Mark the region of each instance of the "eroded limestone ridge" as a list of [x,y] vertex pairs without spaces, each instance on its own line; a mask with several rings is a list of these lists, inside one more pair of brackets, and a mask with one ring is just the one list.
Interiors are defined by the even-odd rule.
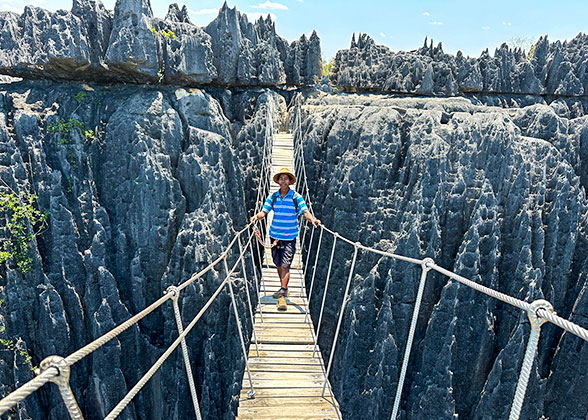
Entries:
[[426,38],[422,48],[408,52],[393,52],[386,46],[378,45],[366,34],[360,34],[356,42],[354,34],[349,49],[341,50],[337,53],[330,77],[331,83],[352,90],[362,90],[369,89],[386,92],[403,92],[427,95],[454,96],[467,92],[518,94],[542,94],[568,96],[580,96],[588,94],[588,73],[586,69],[588,58],[588,35],[580,33],[570,41],[549,43],[547,36],[540,37],[531,52],[511,48],[506,44],[502,44],[491,57],[487,49],[477,58],[466,57],[459,50],[456,56],[444,53],[441,43],[434,47],[432,39],[428,45]]
[[154,82],[190,85],[211,84],[232,86],[314,85],[321,75],[321,58],[320,41],[315,32],[308,38],[304,35],[298,40],[291,43],[276,34],[275,26],[269,17],[250,23],[244,14],[224,4],[215,20],[203,29],[191,23],[185,5],[181,10],[176,3],[171,5],[164,19],[154,17],[149,0],[117,0],[114,12],[107,10],[99,0],[74,0],[71,11],[59,10],[55,13],[33,6],[26,6],[22,15],[12,12],[0,12],[0,73],[23,78],[58,79],[147,83]]

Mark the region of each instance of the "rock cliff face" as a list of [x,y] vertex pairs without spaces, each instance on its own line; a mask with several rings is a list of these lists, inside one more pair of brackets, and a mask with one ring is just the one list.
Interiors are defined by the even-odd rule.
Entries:
[[356,41],[354,35],[350,48],[337,53],[330,77],[331,82],[346,89],[373,90],[387,92],[400,92],[440,96],[453,96],[468,92],[487,92],[511,94],[541,94],[571,96],[582,96],[588,92],[588,73],[586,69],[588,58],[588,35],[580,33],[572,41],[550,43],[546,36],[540,38],[534,46],[533,51],[528,53],[519,49],[511,49],[504,43],[496,50],[492,58],[486,49],[479,58],[464,57],[461,51],[455,56],[444,53],[440,43],[434,48],[432,39],[428,45],[426,39],[422,48],[409,52],[393,52],[384,46],[375,44],[374,40],[365,34],[361,34]]
[[[18,350],[1,350],[3,394],[32,377],[29,363],[24,360],[29,354],[34,365],[49,354],[67,355],[111,329],[159,298],[168,286],[181,283],[217,257],[235,230],[245,225],[245,206],[252,207],[254,198],[244,194],[243,183],[253,184],[260,157],[255,152],[263,144],[265,109],[270,102],[284,103],[276,94],[262,90],[237,94],[226,91],[212,92],[218,99],[201,90],[147,88],[78,84],[50,84],[35,82],[5,84],[0,92],[0,179],[15,191],[38,193],[38,206],[50,213],[50,225],[28,252],[33,259],[32,272],[24,275],[11,264],[0,267],[3,338],[13,340]],[[87,418],[103,418],[178,335],[170,303],[72,368],[72,386]],[[233,418],[243,362],[229,296],[225,293],[215,302],[188,340],[205,418]],[[123,418],[160,418],[183,419],[192,409],[183,363],[178,352],[123,414]],[[63,419],[68,417],[52,384],[25,401],[11,418]],[[188,288],[180,301],[185,324],[191,320],[222,280],[222,266]],[[60,124],[73,124],[69,132],[50,128]],[[87,129],[94,129],[94,138],[80,135]],[[244,283],[238,282],[240,294],[244,297]],[[241,302],[239,312],[245,313]]]
[[148,0],[117,0],[114,12],[107,10],[99,0],[75,0],[71,12],[61,10],[54,13],[32,6],[26,6],[22,16],[12,12],[0,12],[0,73],[16,77],[31,78],[119,82],[162,83],[189,85],[211,84],[215,85],[270,86],[289,84],[294,85],[312,85],[317,82],[321,74],[320,42],[315,33],[308,39],[304,36],[291,44],[276,34],[274,25],[269,18],[250,23],[245,15],[224,5],[216,19],[205,28],[199,28],[190,22],[185,5],[181,10],[176,4],[172,4],[164,20],[154,17]]
[[[252,23],[235,9],[223,5],[216,19],[203,29],[191,24],[186,7],[171,5],[165,19],[154,18],[148,0],[119,0],[113,13],[96,0],[75,0],[71,11],[50,12],[28,5],[22,15],[0,12],[0,72],[4,73],[0,92],[0,187],[38,194],[38,207],[50,213],[49,228],[31,245],[32,273],[23,274],[11,263],[0,266],[0,339],[0,386],[3,394],[32,377],[31,366],[51,354],[67,355],[118,324],[212,261],[246,220],[245,208],[253,208],[269,103],[276,109],[276,125],[283,124],[291,93],[270,91],[263,86],[314,85],[321,72],[319,39],[315,32],[288,45],[268,18]],[[560,315],[586,325],[588,270],[588,142],[586,36],[581,34],[570,42],[552,43],[541,37],[530,60],[520,51],[501,46],[491,58],[486,51],[477,59],[448,55],[431,43],[416,51],[393,53],[364,35],[337,56],[331,82],[349,89],[371,89],[445,98],[374,95],[326,95],[307,91],[302,123],[308,177],[317,216],[349,238],[412,257],[433,257],[438,264],[524,300],[549,299]],[[526,315],[435,274],[429,274],[402,405],[402,419],[458,418],[487,419],[507,417],[529,330]],[[360,253],[331,380],[345,418],[389,418],[420,273],[416,267]],[[73,367],[72,386],[87,419],[102,418],[177,337],[170,303]],[[229,297],[223,293],[188,339],[204,418],[233,419],[244,366]],[[588,411],[587,380],[588,345],[552,326],[544,326],[522,418],[583,419]],[[181,355],[177,352],[120,418],[185,418],[192,409]],[[323,354],[328,356],[352,249],[338,245],[321,342]],[[67,419],[59,394],[50,385],[25,401],[9,418]],[[224,277],[220,267],[188,288],[180,303],[185,324],[196,314]],[[313,302],[316,317],[324,286],[319,282]],[[319,266],[317,279],[325,279],[326,264]],[[16,81],[8,76],[51,80]],[[245,284],[237,279],[238,293],[243,297]],[[59,82],[55,79],[80,79],[85,83]],[[177,85],[204,85],[194,90]],[[330,240],[321,252],[328,256]]]
[[[477,104],[471,99],[423,99],[362,95],[317,95],[308,99],[303,114],[303,128],[308,177],[318,217],[348,238],[416,258],[432,257],[440,265],[471,279],[524,300],[544,298],[552,302],[560,315],[585,325],[588,314],[586,296],[588,249],[586,192],[588,116],[569,117],[559,102],[511,109]],[[527,315],[437,274],[429,274],[401,408],[403,419],[492,419],[507,418],[529,332]],[[392,407],[421,269],[360,252],[331,379],[345,418],[389,418]],[[537,362],[533,369],[522,418],[585,418],[588,401],[582,390],[588,385],[583,373],[588,367],[588,344],[553,326],[543,327]],[[325,321],[320,339],[324,357],[328,356],[352,253],[351,246],[338,244]],[[332,237],[321,251],[326,256],[316,278],[325,278]],[[325,283],[319,283],[311,309],[317,316]]]

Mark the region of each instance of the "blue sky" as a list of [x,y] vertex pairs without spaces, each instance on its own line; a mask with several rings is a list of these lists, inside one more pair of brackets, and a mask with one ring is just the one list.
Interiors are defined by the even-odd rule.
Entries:
[[[470,56],[479,56],[483,49],[489,48],[491,54],[502,43],[517,37],[523,37],[535,41],[540,35],[548,34],[550,41],[570,39],[580,32],[588,33],[588,0],[535,1],[499,0],[478,2],[474,0],[434,1],[376,1],[284,0],[259,0],[243,1],[228,1],[229,6],[235,6],[253,19],[269,13],[275,21],[278,34],[290,41],[299,38],[302,33],[310,34],[314,28],[319,35],[324,58],[333,57],[338,49],[348,48],[352,33],[364,32],[370,34],[378,44],[384,44],[395,50],[412,50],[421,46],[425,37],[433,38],[436,45],[441,40],[445,52],[454,54],[459,50]],[[190,0],[179,4],[189,7],[191,20],[199,26],[207,25],[216,15],[223,2],[214,0]],[[22,11],[24,4],[31,4],[51,10],[62,9],[71,9],[71,0],[0,0],[0,10]],[[152,0],[152,6],[155,16],[164,17],[170,2],[161,0]],[[114,9],[115,0],[105,0],[105,6]]]

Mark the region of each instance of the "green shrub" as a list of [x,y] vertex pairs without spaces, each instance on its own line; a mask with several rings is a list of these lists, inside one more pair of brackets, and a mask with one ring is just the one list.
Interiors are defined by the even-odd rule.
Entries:
[[325,64],[323,64],[322,75],[323,77],[327,76],[328,77],[331,71],[332,67],[334,63],[334,58],[332,58]]
[[21,194],[19,198],[13,191],[9,192],[0,192],[0,211],[3,215],[0,223],[6,225],[1,227],[8,232],[8,237],[2,240],[0,247],[0,263],[6,263],[9,259],[15,262],[19,270],[23,273],[27,273],[31,271],[32,259],[28,255],[29,243],[47,227],[49,213],[40,211],[34,207],[37,200],[37,196],[33,194]]
[[79,103],[83,102],[86,98],[87,94],[87,92],[83,91],[81,91],[77,93],[74,98]]

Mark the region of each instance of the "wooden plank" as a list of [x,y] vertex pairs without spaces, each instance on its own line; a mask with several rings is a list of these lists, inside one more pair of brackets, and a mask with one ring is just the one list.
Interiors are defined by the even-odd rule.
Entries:
[[313,336],[310,329],[281,328],[276,330],[275,329],[267,330],[256,330],[256,335],[258,339],[269,338],[281,338],[285,339],[294,338],[301,338],[308,339]]
[[[299,332],[305,335],[314,336],[313,332],[309,329],[307,324],[301,323],[275,322],[266,322],[257,324],[256,331],[256,335],[268,335],[272,334],[277,335],[281,333],[287,334],[283,331],[289,331],[289,335],[291,335],[295,332]],[[275,329],[266,329],[260,332],[258,331],[257,327],[261,327],[262,325],[266,327],[271,326],[275,326]]]
[[321,382],[321,386],[324,381],[324,375],[321,373],[309,373],[283,372],[252,372],[252,380],[279,381],[284,382],[285,388],[287,384],[286,382],[297,381],[308,383]]
[[261,398],[258,402],[254,399],[245,399],[239,400],[239,408],[255,406],[261,407],[282,406],[280,405],[287,406],[295,404],[298,405],[311,405],[326,406],[333,409],[333,403],[329,399],[318,396],[308,396],[306,397],[275,397]]
[[[253,385],[254,389],[261,388],[281,389],[300,388],[311,388],[320,387],[322,388],[324,381],[317,380],[313,381],[304,379],[302,380],[297,380],[289,379],[286,381],[283,379],[279,380],[273,379],[265,379],[261,378],[257,379],[253,378]],[[243,385],[247,387],[250,386],[246,374],[244,377]]]
[[[306,304],[306,299],[302,298],[287,296],[285,301],[289,304],[287,305],[292,305],[305,306]],[[274,298],[270,296],[267,296],[260,299],[260,303],[263,304],[273,304],[275,305],[278,299]]]
[[261,320],[262,316],[259,312],[255,316],[256,323],[260,322],[277,322],[281,321],[288,322],[305,322],[305,314],[298,314],[290,312],[290,313],[286,312],[274,313],[269,313],[263,312],[263,321]]
[[[312,357],[312,351],[305,352],[303,351],[284,351],[262,350],[260,347],[259,353],[259,357],[270,358],[277,357],[275,358],[292,357]],[[257,353],[254,345],[250,347],[248,357],[257,357]],[[315,353],[315,357],[320,357],[321,354]]]
[[[309,397],[320,397],[322,393],[322,383],[320,387],[310,388],[303,388],[299,389],[293,388],[285,390],[283,389],[277,389],[265,388],[257,390],[256,391],[255,399],[272,398],[279,397],[286,398]],[[240,400],[248,399],[247,392],[249,391],[248,384],[246,386],[244,381],[244,386],[240,394]],[[333,398],[328,387],[325,390],[325,398]]]
[[305,345],[297,346],[286,344],[281,345],[279,344],[260,344],[260,350],[270,351],[293,352],[312,352],[313,348],[313,345]]
[[298,334],[311,334],[311,330],[307,323],[300,322],[294,323],[290,323],[286,326],[282,325],[279,323],[271,323],[260,323],[255,325],[255,331],[268,334],[268,333],[277,334],[291,332]]
[[287,311],[284,311],[278,310],[275,304],[264,304],[263,309],[264,313],[285,313],[302,314],[306,314],[306,307],[304,307],[297,305],[288,305]]
[[303,357],[294,356],[290,357],[277,357],[273,358],[265,357],[249,357],[249,363],[262,364],[272,364],[276,365],[283,364],[292,364],[315,365],[321,365],[321,360],[316,358],[308,357]]
[[284,406],[262,407],[243,407],[239,412],[239,419],[316,419],[338,419],[337,413],[332,406],[325,407],[321,406],[316,407],[312,406],[306,407],[297,405],[299,406]]
[[275,365],[267,364],[250,364],[250,370],[252,373],[257,372],[266,372],[289,373],[324,373],[323,368],[319,365],[314,366],[310,365],[294,364],[290,365],[286,364]]
[[310,332],[301,335],[293,333],[284,332],[284,333],[279,335],[275,334],[257,334],[257,338],[258,344],[261,343],[267,344],[276,343],[290,343],[294,344],[298,343],[303,344],[310,344],[314,342],[314,340]]

